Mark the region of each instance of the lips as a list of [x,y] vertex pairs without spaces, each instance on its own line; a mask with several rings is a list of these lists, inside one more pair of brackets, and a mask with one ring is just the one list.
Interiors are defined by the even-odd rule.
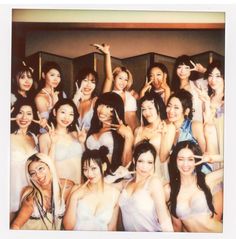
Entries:
[[27,125],[28,123],[28,121],[21,120],[18,122],[22,125]]
[[70,123],[69,121],[64,121],[63,119],[62,123],[66,125]]

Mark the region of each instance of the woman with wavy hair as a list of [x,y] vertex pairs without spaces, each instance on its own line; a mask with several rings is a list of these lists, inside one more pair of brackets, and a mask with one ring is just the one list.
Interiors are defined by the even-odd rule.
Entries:
[[25,168],[26,176],[29,184],[30,185],[24,188],[21,199],[21,205],[18,213],[16,217],[11,224],[11,229],[38,230],[61,230],[61,223],[65,210],[65,203],[73,184],[71,181],[63,179],[58,179],[55,167],[53,161],[46,155],[41,153],[37,153],[28,158]]
[[38,152],[38,140],[37,136],[39,132],[38,119],[36,108],[33,102],[28,99],[23,99],[15,102],[12,109],[11,116],[11,151],[10,170],[11,174],[10,191],[10,205],[11,219],[14,217],[19,208],[20,197],[22,189],[27,185],[25,174],[25,163],[28,157],[37,152]]
[[[202,172],[202,163],[207,161],[210,162],[214,162],[218,158],[210,155],[203,156],[200,147],[195,143],[191,141],[184,141],[178,143],[174,149],[170,157],[169,166],[168,164],[170,179],[170,184],[166,186],[166,190],[169,207],[171,213],[175,231],[202,232],[222,232],[222,193],[223,171],[222,169],[210,173],[206,175]],[[219,193],[221,194],[221,198],[219,197]],[[214,196],[218,194],[218,197]]]

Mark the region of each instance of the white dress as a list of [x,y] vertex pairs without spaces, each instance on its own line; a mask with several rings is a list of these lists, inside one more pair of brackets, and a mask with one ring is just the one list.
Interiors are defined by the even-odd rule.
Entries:
[[144,186],[144,187],[134,192],[131,196],[127,194],[126,188],[129,181],[126,185],[126,187],[122,190],[119,201],[119,205],[121,210],[122,216],[122,220],[124,227],[125,231],[132,231],[141,232],[148,231],[150,232],[161,231],[160,225],[154,202],[148,189],[148,184],[149,180],[148,179]]

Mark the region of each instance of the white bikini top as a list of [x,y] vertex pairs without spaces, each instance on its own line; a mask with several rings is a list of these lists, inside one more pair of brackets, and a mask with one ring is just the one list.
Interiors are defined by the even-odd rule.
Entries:
[[128,184],[132,179],[127,182],[125,187],[122,191],[119,201],[119,205],[121,209],[122,215],[123,224],[126,231],[161,231],[160,223],[159,223],[157,214],[154,202],[150,194],[148,187],[149,180],[144,184],[143,188],[136,191],[131,195],[127,194],[126,188]]
[[114,146],[114,141],[112,135],[113,134],[109,131],[102,133],[102,135],[97,139],[95,139],[93,135],[90,135],[87,139],[86,144],[87,148],[91,150],[95,149],[99,149],[103,145],[107,147],[109,152],[109,155],[112,155]]
[[78,141],[74,140],[67,144],[60,142],[58,142],[55,147],[55,159],[56,161],[60,161],[64,160],[71,159],[74,157],[80,157],[82,155],[83,151],[83,149],[81,145]]
[[186,201],[182,202],[177,202],[176,208],[176,212],[177,216],[181,219],[186,219],[189,217],[194,216],[198,214],[211,214],[211,212],[208,206],[207,201],[205,195],[203,191],[199,191],[195,197],[191,198],[191,199],[188,204]]

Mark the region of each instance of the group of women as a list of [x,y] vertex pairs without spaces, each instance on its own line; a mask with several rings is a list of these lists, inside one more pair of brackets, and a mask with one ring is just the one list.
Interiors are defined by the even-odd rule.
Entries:
[[133,78],[131,72],[125,66],[119,66],[112,70],[111,63],[110,46],[106,44],[93,44],[94,47],[104,54],[106,75],[101,93],[97,94],[98,73],[92,69],[86,68],[79,71],[75,86],[75,91],[72,98],[68,98],[63,90],[63,77],[61,67],[56,62],[45,62],[42,68],[42,78],[35,92],[34,70],[24,62],[17,69],[12,87],[11,108],[11,150],[10,217],[12,229],[72,230],[123,231],[137,231],[222,232],[223,218],[223,130],[224,108],[224,67],[220,61],[212,61],[206,69],[199,63],[195,63],[187,54],[176,58],[172,81],[170,86],[167,67],[160,62],[152,64],[147,71],[146,81],[139,94],[132,89]]

